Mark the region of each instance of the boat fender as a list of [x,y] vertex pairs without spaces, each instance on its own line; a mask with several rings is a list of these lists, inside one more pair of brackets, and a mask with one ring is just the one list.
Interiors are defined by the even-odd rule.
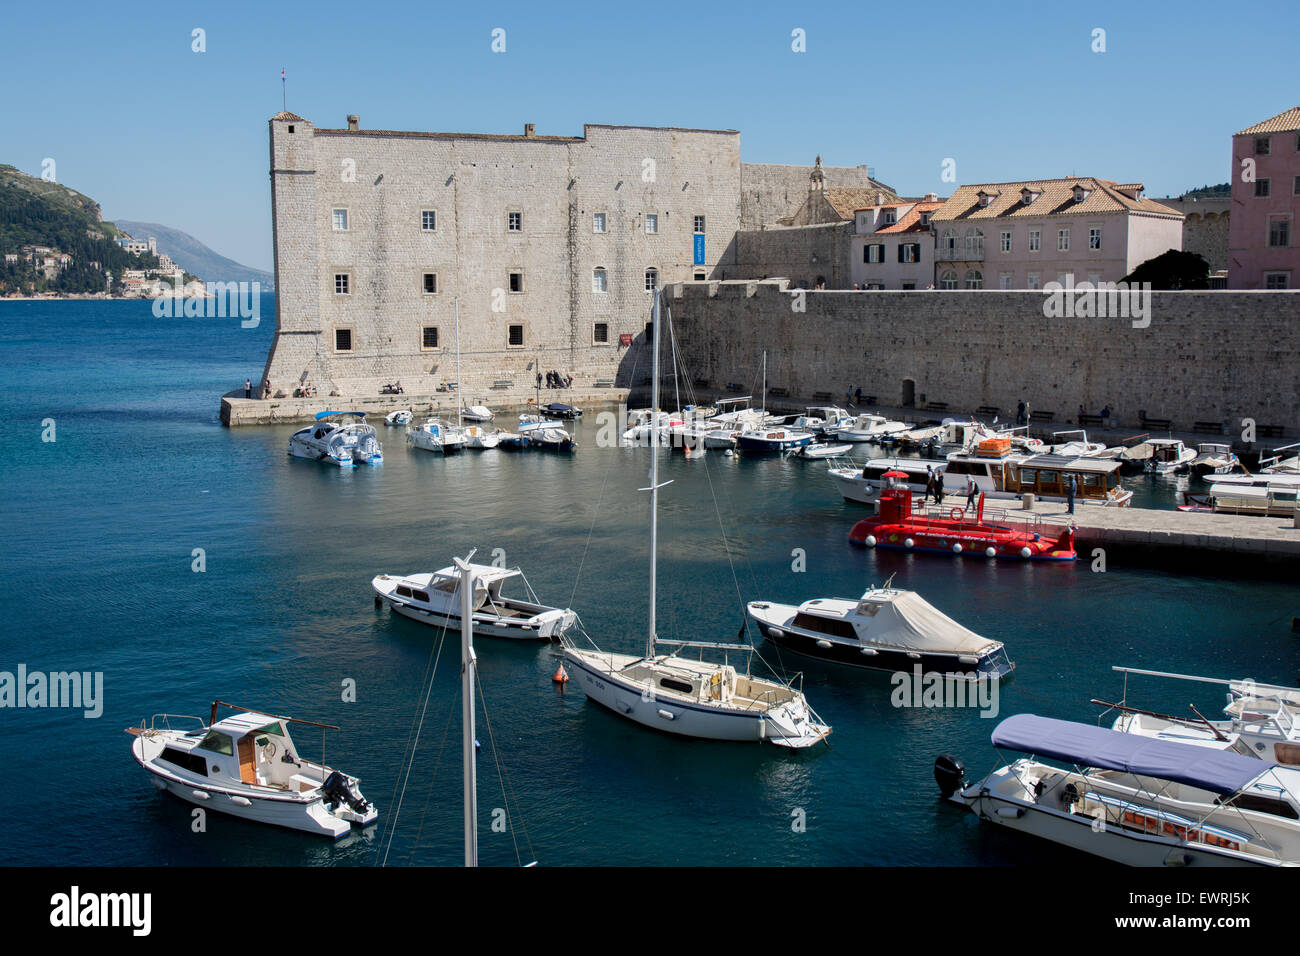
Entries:
[[240,796],[231,795],[230,798],[230,803],[243,807],[251,807],[251,801],[247,798]]
[[381,610],[383,606],[383,601],[381,596],[376,595],[374,599],[374,606],[376,610]]
[[996,556],[996,550],[994,546],[990,546],[986,548],[985,553],[987,557],[992,558]]
[[1027,546],[1023,546],[1020,552],[1021,557],[1026,559],[1030,558],[1032,553],[1030,548]]
[[995,812],[1000,817],[1017,819],[1023,816],[1024,810],[1020,807],[998,807]]
[[874,535],[868,535],[866,538],[864,543],[869,547],[873,547],[877,544],[877,540]]
[[161,780],[155,777],[151,777],[151,781],[156,788],[160,790],[166,790],[166,784]]
[[192,795],[197,798],[205,801],[211,799],[211,795],[205,791],[196,789],[191,791]]
[[963,549],[961,543],[955,543],[951,546],[954,553],[958,554],[962,553]]
[[904,546],[909,549],[914,546],[914,542],[912,538],[907,538],[904,542]]
[[942,754],[936,759],[933,770],[933,775],[942,796],[946,799],[963,786],[965,770],[964,765],[961,760],[951,754]]
[[675,715],[668,711],[664,709],[658,709],[657,714],[662,718],[668,720],[673,720],[675,717]]
[[831,649],[833,646],[832,642],[822,639],[816,640],[816,644],[819,648],[826,649]]

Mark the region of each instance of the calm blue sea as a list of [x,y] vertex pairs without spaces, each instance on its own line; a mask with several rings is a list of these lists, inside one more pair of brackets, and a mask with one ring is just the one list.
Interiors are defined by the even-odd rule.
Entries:
[[[147,302],[0,303],[0,402],[6,426],[5,520],[0,525],[0,575],[8,616],[0,636],[0,670],[103,672],[103,716],[64,710],[0,709],[0,759],[9,818],[0,858],[5,864],[288,865],[458,864],[462,855],[457,642],[437,653],[437,632],[374,609],[369,582],[374,573],[437,569],[472,548],[521,566],[544,602],[573,605],[602,646],[632,650],[644,642],[647,590],[647,449],[598,449],[589,423],[576,456],[465,454],[445,459],[409,449],[390,429],[384,466],[344,472],[285,456],[289,426],[227,430],[217,422],[219,395],[259,376],[272,332],[274,304],[267,296],[259,329],[242,329],[237,319],[155,319]],[[481,853],[484,864],[897,865],[1050,863],[1054,851],[1014,841],[937,800],[930,769],[939,752],[959,754],[973,773],[992,768],[991,721],[975,711],[892,707],[889,677],[826,668],[763,650],[773,666],[802,670],[808,698],[835,730],[829,747],[793,754],[768,746],[688,742],[637,727],[552,684],[552,647],[479,641],[484,709],[479,716]],[[1000,710],[1094,721],[1090,698],[1121,695],[1113,664],[1292,683],[1300,669],[1300,643],[1288,626],[1300,607],[1293,585],[1214,558],[1174,569],[1131,565],[1115,554],[1102,574],[1087,565],[1035,566],[856,551],[846,534],[861,512],[838,498],[820,463],[710,456],[696,462],[665,456],[661,505],[660,630],[666,636],[734,640],[746,600],[850,596],[891,576],[975,631],[1005,641],[1019,669],[1000,695]],[[125,728],[156,712],[205,715],[213,697],[342,726],[325,741],[327,760],[361,777],[364,793],[381,807],[381,826],[336,843],[209,814],[206,833],[191,832],[189,806],[157,792],[131,758]],[[1223,698],[1213,690],[1145,680],[1129,696],[1156,710],[1215,709]],[[491,829],[495,808],[509,808],[509,832]],[[1172,505],[1172,489],[1151,484],[1143,494]],[[320,738],[299,730],[298,745],[317,756]],[[194,549],[203,549],[207,570],[192,571]],[[341,700],[347,680],[356,681],[356,703]],[[421,687],[436,662],[426,708]],[[792,570],[801,548],[807,570]]]

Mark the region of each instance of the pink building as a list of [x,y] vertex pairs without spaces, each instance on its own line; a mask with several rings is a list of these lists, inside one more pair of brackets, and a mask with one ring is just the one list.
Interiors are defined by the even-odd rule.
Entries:
[[1300,105],[1241,131],[1233,136],[1228,262],[1230,289],[1292,289],[1300,287],[1300,247],[1295,234],[1297,215],[1300,210]]
[[935,242],[929,216],[943,204],[933,192],[922,200],[882,204],[855,210],[855,230],[851,243],[851,280],[855,288],[870,290],[925,290],[933,287]]

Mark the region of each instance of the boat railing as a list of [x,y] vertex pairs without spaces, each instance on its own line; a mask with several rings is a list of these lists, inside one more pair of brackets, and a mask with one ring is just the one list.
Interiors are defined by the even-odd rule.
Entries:
[[141,726],[147,733],[170,732],[179,732],[186,728],[171,727],[171,720],[184,721],[192,721],[196,723],[199,730],[207,729],[207,723],[199,716],[162,713],[152,715],[146,724],[142,719]]
[[975,527],[981,524],[1005,527],[1012,530],[1025,531],[1042,535],[1046,528],[1043,515],[1016,510],[984,508],[982,514],[965,510],[961,505],[924,505],[919,508],[914,505],[912,515],[928,520],[956,521],[958,531]]

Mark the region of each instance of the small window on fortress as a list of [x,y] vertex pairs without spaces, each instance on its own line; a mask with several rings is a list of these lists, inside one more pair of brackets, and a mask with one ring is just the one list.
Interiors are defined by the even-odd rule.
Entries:
[[705,233],[706,217],[702,215],[696,215],[694,218],[694,233],[699,234]]
[[602,213],[595,213],[593,216],[593,232],[597,234],[602,234],[606,232],[606,214]]
[[515,271],[509,273],[509,291],[512,293],[522,293],[524,288],[522,272]]
[[348,231],[348,214],[346,209],[334,209],[332,214],[333,216],[333,231]]
[[439,348],[439,328],[426,326],[422,330],[422,349],[435,349]]
[[436,211],[430,210],[423,210],[421,213],[421,227],[423,231],[436,231]]
[[522,347],[524,343],[523,325],[510,325],[508,328],[508,345],[512,347]]
[[522,231],[522,212],[510,212],[508,215],[508,230],[512,232],[518,232]]
[[647,214],[645,221],[645,232],[648,234],[658,234],[658,214]]
[[606,344],[609,340],[607,323],[595,323],[594,328],[593,340],[595,344]]
[[292,123],[288,127],[288,133],[293,134],[295,131],[295,127]]
[[693,277],[695,281],[707,281],[707,277],[705,272],[701,271],[695,272]]
[[598,267],[593,270],[592,291],[595,293],[603,293],[607,292],[607,271],[602,267]]
[[423,290],[424,294],[435,294],[438,292],[437,281],[437,275],[434,273],[424,273],[422,278],[423,284]]
[[335,347],[336,351],[345,352],[352,351],[352,329],[341,328],[335,330]]
[[658,281],[658,271],[654,268],[646,269],[645,276],[645,291],[652,292],[657,289]]
[[335,290],[335,294],[345,295],[350,294],[350,278],[349,274],[344,273],[342,274],[335,274],[334,278]]

